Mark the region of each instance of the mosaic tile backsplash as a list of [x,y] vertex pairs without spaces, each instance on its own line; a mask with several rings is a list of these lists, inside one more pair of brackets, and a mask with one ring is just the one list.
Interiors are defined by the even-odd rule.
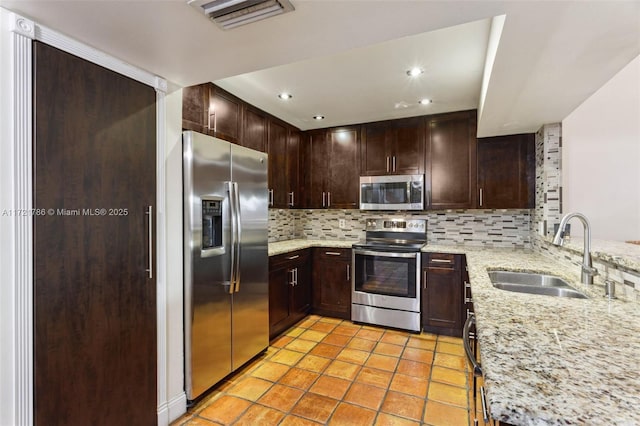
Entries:
[[[270,210],[269,241],[273,242],[296,238],[344,240],[357,240],[364,239],[365,220],[370,217],[396,218],[411,217],[426,219],[428,223],[428,242],[435,244],[450,244],[483,247],[498,247],[531,248],[530,230],[531,226],[531,211],[526,209],[517,210],[465,210],[410,213],[409,212],[393,213],[362,212],[358,210]],[[339,227],[340,219],[344,220],[344,227]]]

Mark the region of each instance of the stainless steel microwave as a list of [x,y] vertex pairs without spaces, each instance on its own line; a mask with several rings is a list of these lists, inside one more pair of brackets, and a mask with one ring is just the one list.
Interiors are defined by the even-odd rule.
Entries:
[[389,175],[387,176],[366,176],[360,177],[360,210],[424,210],[424,175]]

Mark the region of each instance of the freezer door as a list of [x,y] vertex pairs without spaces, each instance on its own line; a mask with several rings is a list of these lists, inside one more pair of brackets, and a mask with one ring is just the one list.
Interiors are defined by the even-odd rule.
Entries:
[[232,144],[232,180],[236,183],[238,192],[240,222],[239,231],[240,246],[238,259],[239,266],[233,301],[232,338],[233,370],[237,368],[268,347],[268,249],[267,245],[268,233],[268,203],[267,180],[268,159],[267,154]]
[[230,254],[231,230],[229,196],[227,183],[230,179],[230,144],[198,133],[184,131],[183,138],[184,251],[185,379],[187,398],[193,400],[232,371],[231,354],[231,300],[230,289],[231,261]]

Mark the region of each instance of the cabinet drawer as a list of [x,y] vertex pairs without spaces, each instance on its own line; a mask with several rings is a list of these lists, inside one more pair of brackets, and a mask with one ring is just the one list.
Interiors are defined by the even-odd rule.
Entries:
[[326,259],[334,259],[351,260],[351,249],[347,248],[315,248],[314,256],[318,256],[319,258]]
[[460,255],[453,254],[437,253],[430,253],[425,257],[427,257],[427,261],[425,265],[422,265],[430,268],[434,268],[459,269],[459,263]]
[[272,269],[276,268],[281,267],[288,264],[298,264],[306,262],[309,258],[310,254],[310,249],[303,249],[294,251],[273,256],[269,257],[269,268]]

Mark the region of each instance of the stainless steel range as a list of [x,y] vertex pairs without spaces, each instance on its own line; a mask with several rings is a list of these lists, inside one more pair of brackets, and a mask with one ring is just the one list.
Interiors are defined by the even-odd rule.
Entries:
[[419,332],[421,328],[420,323],[420,253],[427,240],[426,219],[367,219],[366,224],[366,241],[353,245],[352,290],[352,321],[394,327]]

